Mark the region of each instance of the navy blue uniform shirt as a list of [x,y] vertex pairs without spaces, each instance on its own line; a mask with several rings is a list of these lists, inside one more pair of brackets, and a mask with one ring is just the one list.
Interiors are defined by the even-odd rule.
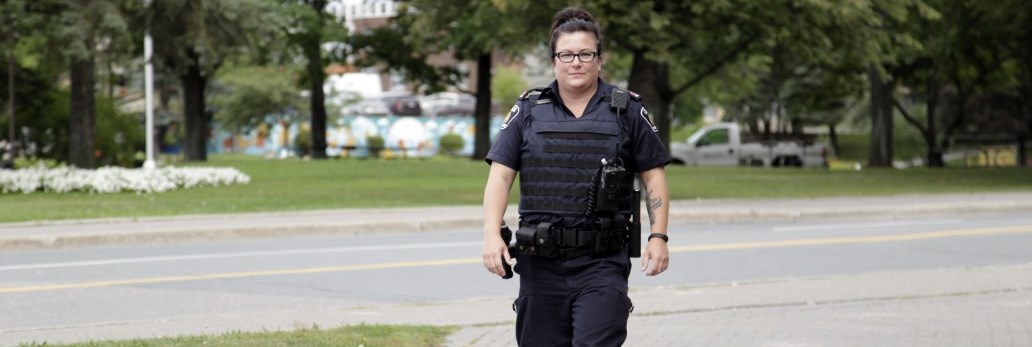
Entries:
[[[658,135],[658,130],[650,119],[648,112],[642,103],[632,99],[624,113],[624,123],[628,130],[625,134],[630,138],[629,158],[625,158],[625,166],[628,171],[638,173],[669,164],[672,160]],[[531,149],[525,144],[524,138],[529,135],[524,126],[529,116],[532,100],[518,100],[505,119],[493,145],[485,159],[487,163],[497,162],[520,172],[522,153]],[[612,117],[614,111],[604,97],[615,87],[599,79],[598,88],[586,107],[581,119],[588,119],[596,117]],[[552,98],[553,102],[560,102],[557,82],[553,81],[541,96]],[[562,110],[565,116],[575,120],[573,113],[563,104]]]

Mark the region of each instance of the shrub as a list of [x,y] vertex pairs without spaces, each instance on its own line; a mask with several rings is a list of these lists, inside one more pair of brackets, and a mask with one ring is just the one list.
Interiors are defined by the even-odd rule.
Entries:
[[294,145],[298,156],[306,156],[310,154],[311,150],[311,131],[303,127],[298,131],[294,141]]
[[[46,90],[23,103],[19,102],[19,108],[25,108],[16,115],[18,127],[27,129],[18,136],[19,146],[22,150],[21,155],[43,159],[52,159],[58,162],[68,161],[69,136],[70,93],[66,90],[51,89]],[[95,101],[96,112],[94,148],[100,155],[96,160],[97,166],[113,166],[132,167],[135,163],[135,153],[145,148],[144,128],[140,123],[140,115],[121,113],[116,109],[114,99],[98,95]],[[0,117],[5,120],[3,124],[6,133],[6,117]]]
[[385,139],[378,135],[371,135],[366,138],[366,142],[370,157],[379,157],[381,152],[385,147]]
[[29,157],[19,157],[14,160],[14,168],[17,169],[40,168],[53,169],[63,167],[65,166],[61,163],[54,159],[45,158]]
[[456,134],[452,133],[449,133],[442,136],[439,141],[439,146],[441,153],[449,155],[457,155],[459,151],[463,150],[464,144],[464,140],[461,135]]

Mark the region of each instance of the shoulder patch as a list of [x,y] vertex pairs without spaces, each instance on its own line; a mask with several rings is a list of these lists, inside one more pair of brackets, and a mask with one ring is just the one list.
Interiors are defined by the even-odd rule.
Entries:
[[509,124],[509,122],[515,118],[519,115],[520,111],[519,103],[517,101],[517,103],[513,105],[506,117],[503,121],[501,127],[503,130],[507,128]]
[[657,132],[658,134],[658,128],[655,124],[650,113],[646,110],[646,109],[643,104],[640,110],[640,113],[641,117],[645,120],[648,125],[652,128],[653,132]]

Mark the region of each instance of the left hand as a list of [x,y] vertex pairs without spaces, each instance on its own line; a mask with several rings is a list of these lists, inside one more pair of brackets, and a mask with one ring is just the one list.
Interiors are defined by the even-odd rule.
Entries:
[[667,242],[659,238],[653,238],[648,244],[642,257],[642,261],[641,270],[648,276],[655,276],[665,271],[669,265],[669,255]]

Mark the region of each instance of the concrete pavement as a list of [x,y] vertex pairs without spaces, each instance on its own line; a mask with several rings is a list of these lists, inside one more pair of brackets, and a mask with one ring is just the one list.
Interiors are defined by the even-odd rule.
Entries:
[[[770,281],[723,283],[675,287],[632,288],[630,296],[636,308],[629,321],[628,346],[1032,346],[1032,264],[1015,266],[945,269],[806,278],[793,278]],[[513,313],[508,311],[509,321],[491,324],[469,325],[450,337],[448,346],[477,346],[492,347],[515,346]],[[505,302],[484,302],[478,311],[497,315],[486,307],[505,307]]]
[[[1032,346],[1032,263],[1008,266],[945,269],[806,278],[669,287],[637,287],[632,283],[631,297],[636,307],[630,321],[629,346]],[[179,242],[257,237],[404,232],[480,227],[480,206],[339,210],[290,213],[267,213],[0,224],[0,250],[22,250],[119,244]],[[490,297],[448,302],[370,307],[330,307],[314,312],[263,312],[247,315],[135,322],[130,326],[106,323],[87,328],[93,336],[156,335],[262,329],[287,329],[314,324],[325,327],[362,323],[459,325],[461,329],[450,337],[447,346],[514,346],[513,327],[514,312],[497,308],[510,306],[512,298]],[[1002,193],[990,194],[909,195],[890,197],[687,201],[676,201],[671,204],[671,220],[697,222],[839,218],[907,218],[920,216],[1025,211],[1032,212],[1032,193]],[[19,334],[38,335],[40,331],[23,331],[4,337],[18,341]],[[55,341],[77,341],[77,336],[55,336]],[[506,219],[514,222],[514,207]]]

